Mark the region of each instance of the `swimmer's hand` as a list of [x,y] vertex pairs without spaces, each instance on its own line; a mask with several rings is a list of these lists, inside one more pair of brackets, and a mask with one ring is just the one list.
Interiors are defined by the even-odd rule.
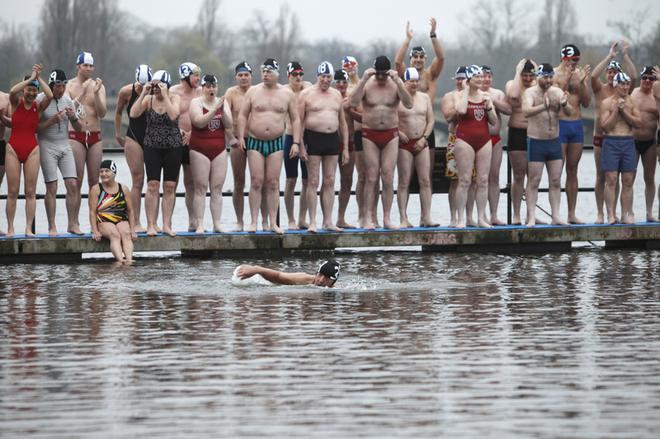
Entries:
[[564,92],[560,99],[559,103],[561,107],[565,107],[568,103],[568,100],[569,96],[567,92]]
[[151,84],[153,83],[149,82],[143,87],[143,91],[142,94],[147,95],[151,94],[153,85]]
[[100,242],[102,238],[102,236],[98,230],[93,230],[92,233],[92,239],[93,239],[98,242]]
[[616,58],[617,54],[618,41],[615,41],[611,46],[609,51],[608,56],[611,60],[612,59]]
[[523,58],[518,63],[516,67],[516,74],[519,75],[521,74],[527,59]]
[[244,137],[243,139],[242,137],[238,139],[238,143],[241,150],[246,151],[246,147]]
[[135,230],[131,230],[131,237],[132,241],[137,241],[138,237],[137,232]]
[[422,150],[426,147],[428,142],[426,138],[425,137],[421,137],[416,143],[414,148],[415,152],[418,152]]
[[630,46],[628,41],[624,40],[622,42],[623,49],[622,50],[624,56],[628,55],[628,53]]
[[125,137],[120,135],[116,135],[115,138],[118,144],[123,148],[125,147]]
[[368,79],[376,74],[376,70],[372,67],[367,69],[366,69],[363,74],[363,78],[364,80]]
[[412,39],[413,35],[413,31],[410,26],[410,22],[408,21],[407,20],[406,27],[406,38],[409,42]]
[[300,144],[299,156],[302,161],[307,162],[309,157],[308,156],[306,145],[302,144],[301,146]]
[[400,130],[399,131],[399,138],[401,143],[407,143],[409,140],[408,136]]
[[436,31],[437,23],[436,19],[432,17],[431,19],[430,17],[430,24],[431,28],[430,31],[430,35],[432,35],[436,34]]
[[297,144],[293,144],[290,149],[289,156],[290,159],[292,159],[299,156],[299,145]]
[[389,77],[394,81],[398,81],[396,80],[399,79],[398,71],[392,69],[387,72]]
[[251,277],[258,273],[257,267],[249,265],[241,265],[236,269],[235,273],[238,278],[242,279],[246,279]]
[[350,159],[348,148],[344,148],[342,151],[342,155],[341,157],[342,163],[341,163],[343,167],[349,163]]
[[101,89],[102,85],[102,81],[100,78],[96,78],[93,83],[94,84],[93,88],[94,94],[98,94]]

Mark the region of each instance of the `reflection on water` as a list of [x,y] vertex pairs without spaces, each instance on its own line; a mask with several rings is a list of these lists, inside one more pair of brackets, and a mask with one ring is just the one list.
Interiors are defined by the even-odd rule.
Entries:
[[[660,294],[657,287],[660,252],[588,251],[546,256],[444,255],[413,253],[341,253],[342,273],[336,289],[282,286],[239,287],[229,281],[235,266],[246,261],[166,259],[142,261],[122,271],[109,264],[13,266],[0,274],[0,437],[70,438],[75,437],[161,438],[166,437],[548,437],[656,437],[660,422]],[[292,270],[312,270],[317,261],[305,257],[257,261]]]

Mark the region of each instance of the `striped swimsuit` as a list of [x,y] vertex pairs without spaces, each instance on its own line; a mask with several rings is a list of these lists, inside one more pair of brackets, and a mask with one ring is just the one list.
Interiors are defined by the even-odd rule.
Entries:
[[281,136],[271,140],[262,140],[251,137],[248,136],[247,141],[246,148],[248,151],[251,150],[257,151],[265,157],[273,153],[283,150],[283,137]]
[[128,215],[126,201],[124,193],[120,184],[118,184],[118,192],[115,194],[111,194],[105,191],[101,183],[99,183],[100,192],[97,204],[97,213],[96,217],[98,222],[109,222],[115,224],[124,221],[128,221]]

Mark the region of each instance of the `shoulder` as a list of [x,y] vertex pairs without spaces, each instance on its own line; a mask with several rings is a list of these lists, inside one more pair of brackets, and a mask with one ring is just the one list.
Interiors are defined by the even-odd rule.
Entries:
[[134,86],[131,82],[131,84],[124,85],[119,91],[118,95],[120,96],[118,97],[123,97],[131,94],[133,90],[133,86]]
[[501,98],[505,98],[505,94],[502,90],[494,88],[491,88],[490,91],[491,95],[494,96]]

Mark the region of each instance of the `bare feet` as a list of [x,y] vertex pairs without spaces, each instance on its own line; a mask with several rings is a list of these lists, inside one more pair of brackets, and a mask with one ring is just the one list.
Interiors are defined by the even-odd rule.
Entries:
[[315,223],[310,223],[309,225],[308,223],[307,231],[310,233],[317,233],[317,228]]
[[146,232],[147,229],[140,224],[136,226],[134,230],[135,230],[136,233],[142,233]]
[[204,228],[205,227],[202,226],[198,227],[195,231],[196,234],[204,234],[205,232]]
[[356,227],[356,226],[346,222],[347,221],[338,221],[336,225],[337,227],[347,229],[355,229]]
[[440,223],[436,223],[430,220],[426,220],[421,222],[420,223],[420,227],[424,227],[431,228],[439,227]]
[[243,232],[244,230],[244,224],[241,222],[236,222],[234,229],[235,232]]
[[477,227],[477,223],[472,219],[471,218],[466,221],[466,225],[469,227]]
[[300,229],[304,230],[309,228],[309,224],[306,222],[302,221],[298,223],[297,227]]
[[407,219],[400,221],[400,228],[412,228],[414,227],[411,222]]
[[171,227],[169,227],[163,226],[163,232],[171,237],[172,237],[176,236],[176,232],[171,229]]
[[496,226],[503,226],[507,224],[500,220],[499,219],[497,216],[493,216],[495,217],[491,217],[491,225]]
[[624,214],[622,220],[623,223],[626,224],[633,224],[635,223],[634,216],[631,214]]
[[[75,226],[70,226],[67,230],[68,233],[76,235],[82,235],[83,233],[79,226],[77,225]],[[50,235],[50,230],[49,233]]]
[[256,233],[257,229],[257,227],[256,222],[255,224],[251,224],[247,227],[246,231],[249,233]]
[[484,219],[482,217],[478,222],[478,226],[482,228],[492,228],[492,225]]
[[595,224],[603,224],[604,222],[604,215],[603,213],[599,213],[598,215],[597,213],[597,217],[595,221]]
[[26,228],[25,232],[25,236],[28,237],[32,237],[37,235],[29,228]]
[[12,237],[14,237],[15,233],[15,232],[12,226],[11,228],[8,228],[8,229],[5,236],[9,238]]
[[162,233],[162,228],[161,228],[157,225],[156,224],[155,229],[157,232],[158,233]]
[[512,221],[511,224],[514,225],[522,225],[522,222],[519,215],[515,215],[515,213],[512,217]]
[[384,228],[386,229],[395,230],[399,230],[400,227],[389,220],[385,221],[384,219]]
[[619,221],[619,219],[615,217],[617,216],[612,216],[608,215],[608,224],[617,224]]
[[213,230],[214,233],[225,233],[225,232],[222,228],[218,227],[214,227]]
[[299,228],[297,224],[293,221],[289,221],[288,224],[288,229],[291,230],[298,230]]
[[48,235],[51,236],[58,236],[58,232],[54,227],[53,229],[49,229],[48,231]]
[[284,234],[284,230],[280,227],[277,225],[273,225],[271,229],[271,231],[275,233],[280,235]]
[[528,220],[526,224],[527,227],[535,227],[536,223],[536,218],[533,217],[529,219]]
[[149,226],[146,232],[147,236],[155,236],[159,233],[156,227]]
[[648,222],[658,222],[658,218],[652,215],[647,215],[646,220]]
[[377,227],[376,226],[374,223],[370,222],[365,222],[362,228],[368,230],[373,230]]
[[[569,216],[568,219],[568,223],[571,224],[583,224],[585,223],[575,216]],[[555,224],[554,219],[552,224]]]
[[[558,225],[565,226],[569,225],[569,223],[562,221],[561,218],[557,217],[553,217],[551,224],[554,225]],[[578,224],[582,224],[584,223],[580,223]]]
[[450,220],[449,227],[451,228],[455,228],[457,224],[457,222],[455,218],[453,218]]
[[331,223],[325,223],[327,224],[323,224],[323,229],[326,230],[336,232],[343,232],[343,229]]
[[454,227],[457,228],[466,228],[466,223],[463,219],[463,221],[457,221]]
[[544,225],[549,224],[545,221],[541,220],[537,217],[536,219],[535,217],[535,223],[539,225]]

